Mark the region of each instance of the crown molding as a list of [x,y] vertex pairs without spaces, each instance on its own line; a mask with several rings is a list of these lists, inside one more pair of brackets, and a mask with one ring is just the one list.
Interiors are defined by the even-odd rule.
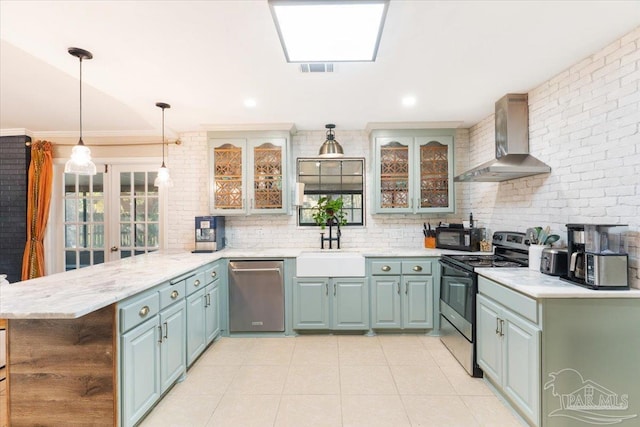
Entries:
[[0,129],[0,137],[11,136],[28,136],[32,138],[33,140],[34,136],[34,133],[24,128],[13,128],[9,129]]
[[245,124],[202,124],[201,126],[202,130],[209,131],[217,131],[228,132],[243,131],[247,132],[252,131],[286,131],[293,135],[297,133],[295,123],[249,123]]
[[387,130],[410,129],[452,129],[461,127],[464,123],[463,121],[422,121],[418,122],[368,122],[365,128],[366,133],[369,134],[374,130]]

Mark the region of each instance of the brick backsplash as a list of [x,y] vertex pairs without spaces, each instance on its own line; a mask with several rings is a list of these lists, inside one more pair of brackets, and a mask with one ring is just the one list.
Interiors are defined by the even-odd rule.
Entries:
[[[466,219],[471,211],[480,226],[486,226],[490,232],[501,230],[525,231],[527,227],[548,225],[566,241],[566,223],[627,223],[631,231],[630,260],[633,286],[640,288],[638,253],[640,230],[640,138],[638,126],[640,115],[640,27],[606,47],[565,70],[529,91],[530,153],[552,167],[550,174],[497,183],[456,183],[456,215],[371,215],[372,157],[370,142],[365,131],[336,129],[336,137],[344,147],[346,156],[366,158],[366,226],[343,229],[342,247],[422,247],[421,227],[424,221],[436,222]],[[170,190],[168,246],[172,248],[193,249],[193,216],[208,214],[208,164],[206,131],[181,134],[182,146],[169,146],[169,165],[176,186]],[[319,230],[314,227],[297,227],[295,215],[227,216],[227,238],[230,246],[260,248],[281,247],[319,248]],[[494,157],[494,118],[492,114],[469,129],[457,129],[455,143],[455,174]],[[300,131],[292,137],[292,157],[313,157],[326,137],[323,131]]]
[[[630,233],[631,285],[640,289],[639,265],[640,214],[640,27],[628,34],[529,91],[530,153],[553,168],[550,174],[497,183],[465,183],[460,186],[469,187],[469,209],[494,232],[499,228],[522,231],[531,226],[549,226],[566,241],[566,223],[598,223],[629,224]],[[472,166],[491,159],[494,151],[494,116],[489,116],[471,128],[469,156]]]

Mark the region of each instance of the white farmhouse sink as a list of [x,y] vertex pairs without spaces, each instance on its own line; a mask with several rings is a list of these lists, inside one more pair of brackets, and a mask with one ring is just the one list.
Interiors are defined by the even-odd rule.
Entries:
[[332,251],[315,251],[313,252],[303,252],[296,258],[296,275],[299,277],[365,277],[365,258],[361,254],[352,252]]

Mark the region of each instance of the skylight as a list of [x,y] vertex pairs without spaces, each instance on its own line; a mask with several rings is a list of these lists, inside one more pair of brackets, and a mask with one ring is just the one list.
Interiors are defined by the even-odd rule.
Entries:
[[329,0],[319,1],[269,0],[272,15],[288,62],[330,62],[353,61],[375,61],[389,0],[349,1],[333,1]]

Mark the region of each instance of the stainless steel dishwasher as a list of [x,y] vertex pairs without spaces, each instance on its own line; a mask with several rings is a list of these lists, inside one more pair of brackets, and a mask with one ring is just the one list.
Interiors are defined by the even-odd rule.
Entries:
[[284,291],[283,260],[255,261],[245,261],[231,260],[229,264],[229,332],[250,332],[257,331],[284,332]]

